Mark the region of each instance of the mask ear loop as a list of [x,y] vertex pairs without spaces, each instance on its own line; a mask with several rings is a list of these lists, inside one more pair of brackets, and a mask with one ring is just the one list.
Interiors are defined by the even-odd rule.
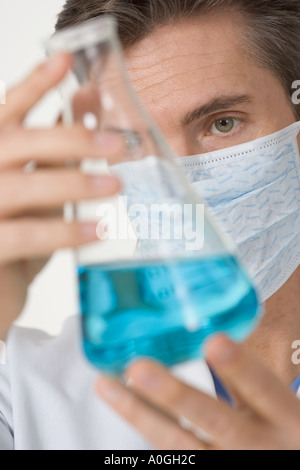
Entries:
[[[177,157],[176,162],[181,169],[182,170],[193,170],[196,168],[205,170],[208,166],[231,160],[235,158],[246,157],[248,155],[261,150],[262,151],[279,144],[295,135],[296,135],[296,140],[300,131],[300,120],[291,125],[275,133],[268,136],[261,137],[255,140],[247,142],[228,148],[218,150],[213,152],[183,157]],[[249,149],[244,149],[249,145]]]
[[[280,286],[275,292],[277,292],[288,279],[289,275],[292,270],[293,274],[300,265],[300,219],[299,221],[299,234],[298,232],[299,244],[296,245],[299,247],[299,251],[284,270],[281,275],[279,279],[274,282],[273,286],[269,288],[264,297],[268,300],[274,293],[274,285],[276,284]],[[295,126],[295,130],[299,130],[295,135],[295,142],[294,151],[295,167],[297,172],[299,185],[298,191],[299,193],[298,201],[299,207],[299,218],[300,216],[300,121],[298,121]]]

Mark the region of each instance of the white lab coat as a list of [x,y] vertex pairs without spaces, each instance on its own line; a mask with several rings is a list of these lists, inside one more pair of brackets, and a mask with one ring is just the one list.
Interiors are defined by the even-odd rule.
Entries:
[[[0,450],[12,449],[19,450],[150,450],[150,444],[108,406],[95,395],[93,384],[98,374],[85,360],[80,347],[79,320],[75,317],[66,322],[63,332],[58,338],[52,338],[40,331],[14,327],[9,336],[6,351],[6,365],[0,365]],[[196,361],[174,369],[176,375],[192,385],[214,395],[214,385],[206,363]]]

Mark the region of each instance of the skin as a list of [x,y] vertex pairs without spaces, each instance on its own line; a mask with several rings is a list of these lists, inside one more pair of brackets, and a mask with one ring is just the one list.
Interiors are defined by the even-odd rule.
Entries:
[[[105,400],[122,416],[140,432],[157,448],[164,450],[300,450],[300,401],[246,349],[233,343],[223,336],[212,339],[207,348],[207,359],[219,376],[239,398],[239,403],[235,409],[200,392],[178,381],[166,370],[158,364],[148,361],[141,361],[131,366],[127,372],[127,377],[130,381],[130,390],[112,379],[101,378],[97,385],[98,394]],[[201,431],[209,435],[205,440],[198,437]],[[184,426],[180,426],[178,422],[184,418]]]
[[[131,78],[142,102],[160,126],[177,155],[182,156],[205,153],[247,142],[276,132],[290,125],[296,121],[293,109],[278,78],[269,70],[257,66],[246,54],[240,39],[240,32],[232,15],[214,15],[205,16],[194,23],[181,23],[161,28],[127,51],[126,57]],[[300,268],[288,282],[288,283],[267,302],[266,314],[261,327],[248,342],[252,350],[256,351],[269,367],[288,385],[300,374],[300,369],[293,366],[290,359],[290,350],[296,331],[300,331],[299,302]],[[248,97],[247,101],[225,108],[224,106],[200,118],[195,119],[187,125],[184,121],[195,110],[223,97],[238,97]],[[214,125],[214,121],[230,117],[236,119],[235,129],[228,133],[219,133]]]
[[[184,416],[197,428],[201,427],[213,437],[212,447],[225,449],[284,448],[300,448],[300,406],[298,400],[286,389],[300,374],[300,366],[293,365],[291,359],[291,346],[300,334],[299,298],[300,272],[299,268],[290,279],[267,303],[265,316],[260,326],[243,348],[235,345],[224,338],[217,338],[210,343],[207,350],[208,359],[226,385],[238,399],[237,410],[233,411],[222,403],[217,403],[211,399],[179,382],[160,366],[147,361],[139,362],[129,369],[128,375],[131,391],[113,380],[102,378],[98,385],[98,393],[159,449],[194,449],[206,447],[194,435],[183,430],[165,415]],[[160,28],[127,51],[127,60],[132,81],[143,103],[160,126],[177,155],[183,156],[207,152],[244,143],[278,131],[296,121],[293,109],[278,78],[269,69],[258,66],[245,52],[239,34],[237,15],[208,15],[194,22],[178,23]],[[233,118],[235,123],[231,132],[223,133],[214,123],[218,120]],[[136,394],[162,410],[163,415],[144,403]],[[278,381],[256,360],[255,355],[278,377]],[[226,99],[239,96],[244,98],[231,103],[225,103]]]
[[[54,252],[59,248],[74,247],[97,240],[95,224],[64,223],[61,207],[68,201],[106,197],[116,193],[120,187],[119,181],[112,177],[104,176],[90,178],[81,174],[79,170],[63,168],[70,159],[79,162],[88,155],[93,159],[108,155],[112,158],[121,151],[121,143],[110,135],[93,134],[79,125],[66,129],[59,125],[47,130],[27,130],[21,125],[28,112],[45,93],[61,81],[71,64],[71,57],[62,55],[41,66],[19,86],[12,90],[7,97],[7,105],[0,107],[0,255],[0,310],[1,314],[0,339],[5,339],[10,326],[20,314],[25,303],[29,284]],[[36,162],[37,168],[34,173],[24,173],[24,166],[32,160]]]
[[[299,282],[299,271],[269,303],[265,320],[246,348],[234,345],[224,337],[214,338],[207,347],[207,358],[220,377],[239,399],[235,411],[179,382],[159,365],[148,361],[134,364],[127,373],[131,386],[131,390],[103,376],[97,386],[98,393],[159,449],[207,449],[300,448],[300,404],[286,386],[257,361],[254,354],[249,352],[249,346],[272,366],[275,373],[282,376],[287,385],[300,372],[292,367],[285,373],[290,360],[290,346],[299,327],[295,312],[299,300],[296,287]],[[0,338],[4,338],[11,324],[20,313],[25,302],[29,284],[53,252],[62,247],[72,247],[96,240],[94,225],[64,224],[59,211],[65,202],[93,198],[106,197],[118,191],[120,183],[113,178],[103,177],[91,180],[77,171],[63,168],[70,159],[80,161],[88,154],[90,158],[108,157],[116,159],[121,150],[121,144],[107,135],[98,136],[78,126],[64,130],[59,124],[50,130],[24,130],[22,123],[27,113],[42,96],[62,79],[70,64],[69,56],[60,56],[36,70],[28,79],[9,93],[6,107],[0,107],[0,247],[0,309],[1,315]],[[272,133],[294,122],[293,112],[280,84],[270,72],[259,68],[246,59],[240,48],[238,37],[229,17],[216,16],[198,20],[198,24],[179,25],[160,30],[127,52],[131,75],[142,100],[159,123],[174,149],[180,156],[227,147]],[[215,110],[209,121],[206,117],[185,125],[181,121],[197,107],[231,91],[250,95],[251,99],[234,106],[230,114],[245,120],[241,129],[231,136],[221,137],[210,130],[214,120],[230,116],[227,109]],[[184,417],[196,428],[201,428],[211,435],[212,444],[206,444],[190,430],[184,429],[177,424],[179,415]],[[37,161],[37,169],[34,174],[24,173],[23,167],[32,160]],[[269,347],[271,336],[278,340],[277,348]],[[277,362],[278,350],[285,359]],[[263,352],[256,346],[261,343],[265,344]]]

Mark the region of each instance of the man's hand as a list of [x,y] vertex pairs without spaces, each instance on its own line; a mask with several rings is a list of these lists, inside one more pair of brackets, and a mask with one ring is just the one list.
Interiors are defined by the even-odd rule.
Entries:
[[[180,382],[159,365],[149,361],[140,361],[131,366],[127,374],[132,392],[113,379],[101,378],[97,385],[99,395],[112,405],[114,409],[141,432],[158,450],[193,450],[197,449],[228,450],[300,450],[300,403],[294,395],[242,347],[235,344],[220,335],[209,342],[207,350],[208,361],[218,375],[238,399],[240,405],[234,409],[222,402],[214,399]],[[209,445],[201,439],[199,430],[205,431],[211,437]]]
[[[108,176],[90,177],[81,174],[79,170],[67,168],[66,163],[72,161],[79,162],[86,157],[93,158],[113,157],[120,149],[120,143],[108,135],[101,135],[88,131],[79,125],[66,129],[59,125],[51,129],[39,130],[28,130],[23,127],[23,121],[30,109],[42,98],[44,94],[61,81],[71,65],[71,56],[63,54],[37,68],[31,76],[8,94],[7,105],[0,106],[0,340],[5,338],[7,332],[12,323],[21,312],[25,302],[28,286],[47,260],[57,249],[76,246],[97,240],[95,224],[64,223],[62,216],[62,207],[68,201],[76,201],[86,199],[95,199],[110,196],[119,190],[119,181]],[[25,166],[32,161],[36,164],[36,172],[25,172]]]

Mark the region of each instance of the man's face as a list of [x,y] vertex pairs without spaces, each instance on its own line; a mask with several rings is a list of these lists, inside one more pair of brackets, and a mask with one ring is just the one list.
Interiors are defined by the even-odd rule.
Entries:
[[161,128],[174,151],[180,156],[199,154],[244,143],[275,132],[292,124],[295,120],[291,105],[280,82],[268,69],[260,67],[251,60],[245,52],[245,47],[240,38],[240,28],[243,20],[237,14],[207,15],[195,21],[162,27],[127,51],[126,55],[130,74],[137,92],[145,106]]

